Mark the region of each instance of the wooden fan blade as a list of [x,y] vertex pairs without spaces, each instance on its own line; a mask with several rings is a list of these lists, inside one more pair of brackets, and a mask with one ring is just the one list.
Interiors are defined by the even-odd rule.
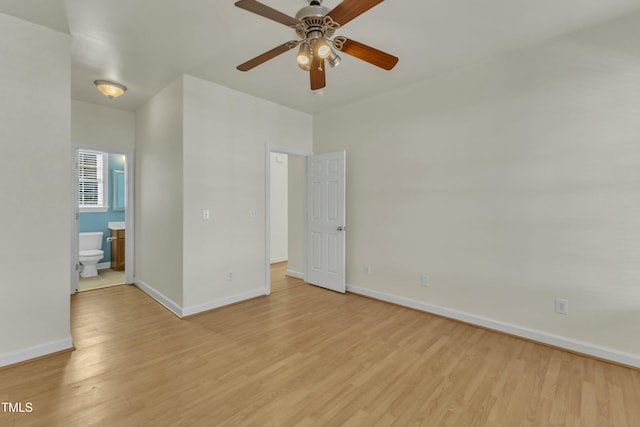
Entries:
[[244,63],[237,66],[237,69],[241,71],[247,71],[269,60],[274,58],[279,55],[297,46],[299,42],[293,41],[289,41],[266,52]]
[[324,59],[314,56],[312,62],[310,70],[310,84],[311,90],[315,90],[323,88],[326,86],[325,74],[324,63]]
[[398,63],[398,58],[394,56],[374,48],[352,40],[345,38],[341,51],[345,53],[382,68],[386,70],[391,70]]
[[301,22],[298,20],[274,9],[259,2],[254,0],[240,0],[235,3],[235,6],[246,10],[267,18],[290,27],[294,27]]
[[343,26],[350,21],[382,2],[384,0],[344,0],[326,15],[332,18],[336,22]]

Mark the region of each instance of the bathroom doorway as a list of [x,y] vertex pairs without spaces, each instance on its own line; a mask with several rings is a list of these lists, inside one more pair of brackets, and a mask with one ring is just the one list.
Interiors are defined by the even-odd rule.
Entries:
[[132,151],[116,151],[84,146],[74,146],[72,151],[74,207],[72,241],[71,294],[84,291],[125,284],[133,282],[132,271],[133,234],[132,229],[132,187],[130,178],[132,167]]
[[266,288],[266,294],[290,289],[304,284],[304,222],[305,214],[304,207],[305,157],[313,153],[286,147],[267,146],[266,159],[267,194],[266,201]]

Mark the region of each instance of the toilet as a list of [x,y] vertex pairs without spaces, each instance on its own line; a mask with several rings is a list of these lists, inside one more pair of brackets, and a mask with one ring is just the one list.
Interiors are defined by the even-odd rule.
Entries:
[[79,259],[80,263],[83,267],[81,271],[80,276],[84,278],[95,277],[98,275],[97,268],[97,264],[104,256],[104,252],[102,249],[103,232],[81,232],[79,235]]

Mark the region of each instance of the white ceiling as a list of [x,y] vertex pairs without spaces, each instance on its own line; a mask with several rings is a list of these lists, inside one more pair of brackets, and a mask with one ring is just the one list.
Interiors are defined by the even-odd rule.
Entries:
[[[232,0],[0,0],[0,11],[72,35],[72,98],[133,111],[181,74],[185,73],[309,113],[317,112],[403,86],[498,53],[519,48],[590,26],[639,9],[640,0],[391,0],[383,2],[338,30],[336,35],[342,35],[400,57],[398,65],[391,71],[385,71],[345,54],[340,66],[326,71],[327,87],[321,91],[310,92],[308,75],[296,66],[294,49],[248,72],[237,71],[235,66],[297,36],[287,27],[236,7]],[[96,79],[111,79],[126,85],[129,89],[125,96],[110,101],[97,92],[92,82]],[[309,2],[303,0],[262,0],[269,6],[292,16]],[[323,5],[331,9],[341,0],[324,0]]]

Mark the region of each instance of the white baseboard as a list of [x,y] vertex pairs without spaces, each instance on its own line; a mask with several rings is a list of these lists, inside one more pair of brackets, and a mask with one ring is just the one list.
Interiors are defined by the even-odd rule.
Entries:
[[286,255],[285,257],[281,257],[271,258],[270,260],[270,264],[273,264],[288,261],[288,257]]
[[151,286],[140,279],[134,278],[134,284],[144,292],[151,297],[164,306],[169,310],[176,315],[181,318],[184,316],[182,307],[171,299],[155,289]]
[[66,350],[73,348],[73,344],[71,336],[60,340],[59,340],[31,347],[10,352],[2,354],[0,354],[0,367],[18,363]]
[[593,344],[572,339],[492,319],[411,299],[352,285],[347,285],[347,291],[391,303],[430,313],[457,320],[489,329],[517,336],[556,347],[633,367],[640,368],[640,356]]
[[148,295],[164,306],[178,317],[182,318],[210,310],[256,297],[265,295],[265,289],[264,287],[223,298],[200,304],[184,307],[178,304],[140,279],[135,278],[133,283]]
[[224,298],[207,302],[207,303],[189,306],[183,309],[183,316],[188,316],[196,314],[217,308],[227,305],[232,304],[257,297],[265,295],[265,287],[260,288],[234,295]]
[[300,279],[304,279],[304,273],[299,272],[292,270],[287,270],[286,275],[291,277]]

